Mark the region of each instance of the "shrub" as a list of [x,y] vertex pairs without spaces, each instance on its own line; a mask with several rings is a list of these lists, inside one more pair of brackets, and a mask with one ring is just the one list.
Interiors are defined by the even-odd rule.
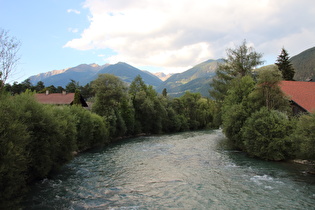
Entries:
[[60,107],[51,107],[52,114],[57,122],[54,127],[56,134],[54,141],[52,143],[53,149],[52,153],[53,163],[53,170],[57,170],[64,164],[69,161],[73,158],[73,153],[77,148],[76,142],[77,134],[76,126],[74,117],[70,111],[70,107],[64,106]]
[[13,97],[9,96],[5,94],[0,94],[0,146],[0,194],[0,209],[8,209],[12,203],[12,199],[17,198],[22,195],[26,188],[26,183],[25,174],[27,170],[27,166],[29,162],[29,156],[26,149],[29,145],[30,141],[30,136],[28,132],[25,124],[19,118],[20,110],[20,106],[15,103]]
[[297,154],[296,154],[298,158],[309,159],[315,160],[315,113],[313,113],[313,114],[301,116],[297,124],[297,127],[293,134],[289,137],[294,143],[297,150]]
[[265,106],[258,111],[252,114],[246,121],[242,130],[245,149],[250,155],[264,159],[271,160],[281,160],[285,159],[291,155],[292,147],[291,141],[287,137],[292,130],[293,129],[292,122],[290,122],[286,115],[278,111],[274,110],[268,110]]
[[94,146],[103,144],[108,142],[109,136],[108,138],[109,132],[108,127],[109,127],[105,122],[104,118],[83,108],[80,106],[72,106],[70,110],[70,111],[74,117],[74,121],[76,125],[77,135],[77,147],[79,151],[82,151],[90,148]]

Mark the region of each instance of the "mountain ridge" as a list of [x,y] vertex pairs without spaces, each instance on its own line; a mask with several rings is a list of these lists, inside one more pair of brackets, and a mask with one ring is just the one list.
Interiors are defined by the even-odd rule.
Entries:
[[[123,62],[119,62],[115,64],[107,64],[100,66],[96,64],[81,64],[75,67],[59,70],[55,70],[30,77],[30,81],[34,86],[37,81],[43,81],[46,86],[53,85],[57,87],[59,85],[63,87],[69,83],[71,79],[78,81],[80,85],[84,85],[97,78],[98,74],[105,73],[114,74],[127,83],[131,83],[136,76],[140,75],[146,84],[151,85],[155,88],[158,93],[162,93],[163,89],[166,88],[168,95],[176,97],[183,95],[186,91],[195,92],[199,92],[204,96],[209,97],[210,82],[211,82],[219,63],[223,62],[223,59],[209,59],[181,73],[171,74],[169,78],[163,81],[156,75],[165,76],[165,74],[152,73],[145,70],[141,70]],[[296,72],[294,79],[302,81],[311,80],[315,81],[315,47],[306,50],[290,58],[290,60]]]
[[104,73],[113,74],[117,76],[127,83],[131,83],[136,76],[140,75],[146,83],[155,87],[159,85],[162,81],[157,77],[153,75],[140,70],[126,63],[122,62],[119,62],[115,64],[106,64],[102,65],[94,64],[81,64],[77,66],[61,70],[55,70],[40,74],[29,77],[30,81],[35,86],[37,82],[41,81],[47,86],[53,85],[57,87],[58,86],[65,87],[72,80],[74,80],[83,86],[92,81],[96,79],[98,75]]
[[295,70],[295,74],[294,78],[295,80],[304,81],[308,81],[310,80],[315,81],[315,47],[314,47],[307,49],[289,59],[289,60],[292,64],[292,65]]
[[177,97],[183,95],[186,91],[195,92],[200,92],[204,96],[208,97],[209,84],[214,76],[219,63],[223,62],[223,59],[219,59],[215,60],[214,59],[210,59],[203,62],[181,73],[174,74],[160,85],[156,90],[161,93],[165,87],[169,95]]

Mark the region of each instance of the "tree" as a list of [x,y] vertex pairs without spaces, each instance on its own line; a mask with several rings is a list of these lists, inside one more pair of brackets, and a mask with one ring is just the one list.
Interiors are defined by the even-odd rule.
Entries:
[[167,89],[165,87],[162,92],[162,95],[165,97],[167,97]]
[[76,92],[75,93],[73,103],[75,105],[81,105],[80,92],[78,89],[74,91]]
[[121,113],[121,109],[122,103],[127,97],[127,89],[124,83],[117,77],[113,75],[109,74],[100,74],[98,78],[92,82],[92,87],[96,93],[96,100],[93,106],[92,110],[96,113],[104,117],[110,125],[110,135],[114,137],[119,136],[123,136],[127,130],[126,129],[125,121],[122,118]]
[[80,82],[75,82],[77,81],[71,79],[71,82],[68,83],[66,87],[66,91],[69,93],[75,93],[75,90],[80,88],[79,83]]
[[42,91],[45,87],[44,83],[41,81],[37,82],[37,83],[35,87],[36,92],[38,92]]
[[285,49],[283,47],[281,52],[282,53],[278,56],[277,61],[275,64],[277,65],[279,70],[281,71],[283,79],[289,81],[293,81],[293,76],[294,78],[295,71],[293,67],[291,62],[288,60],[290,59],[289,55]]
[[216,76],[210,85],[213,89],[209,92],[211,96],[218,101],[223,101],[228,92],[230,82],[233,78],[240,77],[251,74],[253,69],[259,65],[263,64],[262,58],[262,54],[255,52],[254,47],[248,47],[245,39],[242,44],[234,49],[227,49],[227,59],[225,59],[223,64],[219,64],[219,66],[216,72]]
[[10,36],[6,30],[0,29],[0,88],[1,90],[4,86],[7,80],[12,73],[17,63],[20,58],[18,55],[18,53],[20,46],[20,42],[15,38]]
[[313,113],[308,115],[304,115],[300,117],[297,123],[297,127],[293,133],[290,137],[291,141],[294,142],[295,146],[294,150],[296,151],[297,158],[315,160],[315,113]]
[[248,103],[248,98],[249,94],[254,90],[255,83],[252,77],[248,75],[248,76],[233,79],[231,83],[231,87],[228,92],[228,94],[225,98],[222,109],[222,119],[223,131],[224,133],[236,148],[240,149],[244,148],[243,142],[241,136],[242,135],[241,130],[245,121],[251,114],[247,107],[251,106]]
[[259,110],[263,106],[267,107],[268,110],[272,109],[289,112],[290,110],[289,100],[285,96],[278,85],[281,80],[281,74],[279,70],[278,70],[276,66],[272,67],[267,66],[263,68],[259,71],[257,84],[254,91],[251,93],[250,98],[252,105],[252,109]]
[[288,134],[291,133],[294,127],[293,123],[288,118],[285,114],[276,110],[269,110],[265,107],[262,107],[260,110],[252,114],[246,121],[242,129],[244,143],[246,152],[251,155],[257,157],[264,159],[271,160],[283,160],[291,156],[290,151],[292,151],[292,142],[288,139]]

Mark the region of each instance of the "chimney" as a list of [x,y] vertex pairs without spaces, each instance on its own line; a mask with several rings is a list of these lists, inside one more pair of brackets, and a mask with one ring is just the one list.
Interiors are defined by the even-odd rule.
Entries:
[[49,90],[46,90],[46,95],[49,95]]
[[62,92],[63,95],[66,95],[67,93],[64,89]]

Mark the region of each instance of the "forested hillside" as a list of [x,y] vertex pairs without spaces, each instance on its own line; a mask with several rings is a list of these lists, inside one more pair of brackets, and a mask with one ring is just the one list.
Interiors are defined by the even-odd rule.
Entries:
[[208,60],[195,66],[187,71],[173,75],[165,81],[157,88],[157,92],[161,93],[165,87],[169,95],[174,96],[179,96],[183,95],[187,91],[200,93],[204,96],[209,96],[208,92],[209,90],[209,84],[214,75],[219,63],[223,60],[219,59],[217,60]]
[[304,51],[297,55],[292,57],[290,60],[295,70],[295,74],[294,79],[300,81],[305,81],[311,79],[314,81],[315,81],[315,47],[309,49]]

